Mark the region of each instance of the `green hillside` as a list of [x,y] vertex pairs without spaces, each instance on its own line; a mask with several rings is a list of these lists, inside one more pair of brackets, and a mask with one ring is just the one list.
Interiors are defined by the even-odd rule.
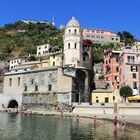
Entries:
[[24,56],[29,54],[35,54],[36,52],[36,48],[39,44],[40,45],[48,43],[52,45],[56,45],[59,47],[63,47],[63,42],[62,40],[63,32],[50,24],[44,23],[39,23],[41,22],[35,23],[28,23],[30,24],[25,23],[22,21],[18,21],[12,24],[7,24],[3,27],[0,28],[0,59],[2,60],[8,57],[20,56]]

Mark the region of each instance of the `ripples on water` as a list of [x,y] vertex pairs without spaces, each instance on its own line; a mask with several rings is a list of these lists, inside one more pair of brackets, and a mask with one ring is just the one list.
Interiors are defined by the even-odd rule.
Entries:
[[138,134],[139,130],[135,131],[126,131],[124,132],[120,131],[116,134],[113,130],[114,129],[112,124],[108,122],[104,122],[103,121],[101,125],[95,127],[92,120],[80,118],[78,123],[75,118],[68,117],[44,116],[35,115],[31,116],[25,115],[18,115],[12,114],[0,113],[0,140],[139,140],[140,138],[140,133],[138,137]]

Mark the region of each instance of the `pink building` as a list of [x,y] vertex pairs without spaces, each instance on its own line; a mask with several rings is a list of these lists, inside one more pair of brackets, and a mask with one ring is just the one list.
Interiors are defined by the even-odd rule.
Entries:
[[114,91],[118,91],[116,90],[119,89],[119,64],[118,59],[119,61],[119,56],[121,52],[120,51],[110,50],[112,49],[105,51],[104,54],[104,64],[105,80],[113,81],[112,82],[112,83]]
[[121,54],[119,62],[119,72],[120,70],[119,74],[120,86],[121,87],[125,85],[129,85],[132,89],[133,91],[133,95],[136,95],[140,93],[140,73],[139,66],[140,68],[139,64],[140,54],[137,53],[137,52],[130,50],[126,50],[128,49],[124,50]]
[[95,43],[99,43],[103,44],[110,43],[120,43],[120,37],[114,32],[107,30],[102,29],[88,28],[83,28],[83,30],[82,34],[84,39],[88,39]]

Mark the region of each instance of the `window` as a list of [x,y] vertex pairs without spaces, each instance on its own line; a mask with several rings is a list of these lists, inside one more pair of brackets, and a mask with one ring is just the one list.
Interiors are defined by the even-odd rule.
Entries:
[[108,103],[109,102],[109,98],[107,97],[105,97],[105,103]]
[[20,86],[20,77],[18,77],[18,86]]
[[137,89],[137,82],[133,82],[133,89]]
[[97,36],[95,37],[99,39],[100,37],[101,36]]
[[77,45],[75,42],[75,50]]
[[90,29],[87,29],[87,32],[90,32]]
[[68,49],[70,49],[70,43],[68,43]]
[[113,96],[113,102],[115,100],[115,96]]
[[111,60],[109,58],[109,63],[111,63]]
[[87,38],[90,38],[90,35],[87,35]]
[[134,56],[127,56],[127,62],[134,62]]
[[76,36],[77,34],[77,30],[75,28],[74,33]]
[[133,78],[136,78],[136,73],[133,73]]
[[93,38],[95,38],[95,36],[90,36]]
[[95,31],[96,30],[92,30],[93,34]]
[[114,40],[114,38],[111,39]]
[[107,59],[106,61],[106,65],[108,63]]
[[55,55],[53,55],[53,59],[55,59]]
[[85,56],[83,56],[83,61],[85,61]]
[[116,57],[116,62],[119,62],[119,57]]
[[53,62],[53,66],[55,66],[55,62]]
[[69,28],[69,33],[70,35],[71,31]]
[[47,48],[47,46],[44,47]]
[[39,47],[39,51],[41,48],[42,47]]
[[24,91],[27,91],[27,84],[25,82],[24,87]]
[[104,39],[103,35],[102,37],[101,35],[101,39]]
[[117,80],[117,76],[115,76],[114,79]]
[[116,67],[116,72],[119,72],[119,67]]
[[99,101],[100,100],[96,99],[96,103],[99,103]]
[[116,38],[116,41],[118,41],[118,38]]
[[11,88],[12,84],[12,78],[10,78],[9,81],[9,85]]
[[38,86],[39,85],[35,84],[35,91],[38,91]]
[[133,72],[137,72],[138,71],[138,67],[136,66],[131,66],[131,71]]
[[52,89],[52,85],[50,83],[48,86],[48,91],[51,91]]
[[119,86],[117,86],[117,89],[119,89]]

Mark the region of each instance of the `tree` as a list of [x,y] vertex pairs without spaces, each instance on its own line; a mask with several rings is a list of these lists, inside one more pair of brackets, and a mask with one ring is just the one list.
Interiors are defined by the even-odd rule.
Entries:
[[132,88],[129,86],[127,85],[120,88],[120,96],[124,97],[124,98],[126,102],[126,97],[132,96],[133,94]]
[[93,44],[91,40],[85,39],[87,40],[83,40],[83,46],[86,47],[91,47],[92,43]]
[[132,44],[133,46],[136,40],[137,40],[134,35],[133,36],[130,32],[126,31],[122,31],[124,32],[120,32],[116,33],[120,36],[120,40],[123,41],[124,41],[125,45],[130,45],[131,46]]

